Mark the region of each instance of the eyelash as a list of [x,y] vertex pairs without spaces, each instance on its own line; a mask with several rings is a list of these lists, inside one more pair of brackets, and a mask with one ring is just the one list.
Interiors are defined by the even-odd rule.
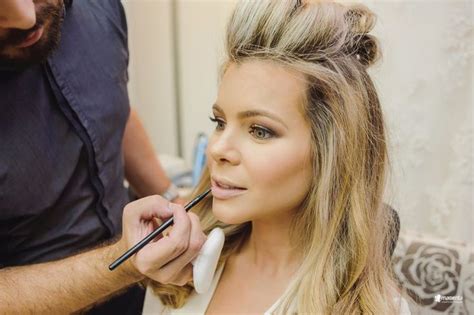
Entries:
[[[276,135],[273,131],[267,128],[265,128],[261,126],[256,125],[252,125],[250,133],[257,139],[262,140],[266,140],[272,138],[274,138]],[[218,118],[210,116],[209,119],[213,122],[217,124],[215,130],[223,130],[224,126],[223,125],[225,124],[224,121]],[[255,136],[255,131],[263,131],[269,137],[259,137]]]
[[220,126],[219,125],[219,124],[223,124],[223,121],[220,119],[210,116],[209,119],[213,122],[217,124],[216,127],[215,131],[216,130],[221,130],[217,128]]

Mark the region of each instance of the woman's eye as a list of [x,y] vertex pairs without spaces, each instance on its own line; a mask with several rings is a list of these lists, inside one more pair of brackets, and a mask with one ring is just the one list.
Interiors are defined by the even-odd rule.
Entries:
[[218,130],[223,130],[224,128],[225,123],[222,120],[218,118],[213,117],[209,117],[209,119],[213,122],[217,124],[215,129]]
[[272,138],[276,135],[270,130],[259,126],[252,126],[251,129],[250,133],[256,138],[259,139],[267,139]]

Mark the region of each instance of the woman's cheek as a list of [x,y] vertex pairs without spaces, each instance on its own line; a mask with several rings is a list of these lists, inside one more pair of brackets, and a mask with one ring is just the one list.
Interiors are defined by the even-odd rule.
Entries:
[[257,194],[256,198],[260,200],[264,199],[267,205],[273,204],[273,206],[293,207],[300,203],[307,193],[311,182],[311,168],[308,157],[309,151],[305,147],[299,148],[293,148],[291,146],[284,148],[279,148],[273,152],[270,151],[255,157],[247,168],[249,173],[252,177],[252,186]]

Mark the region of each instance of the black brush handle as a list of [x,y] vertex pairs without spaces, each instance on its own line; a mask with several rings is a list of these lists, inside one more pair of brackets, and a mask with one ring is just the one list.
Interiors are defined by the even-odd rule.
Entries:
[[[160,234],[167,228],[173,224],[173,218],[170,218],[143,239],[128,250],[118,258],[111,264],[109,266],[109,270],[113,270],[136,253],[156,237]],[[208,189],[208,190],[198,196],[188,203],[184,208],[186,212],[193,207],[208,195],[211,190],[212,189]]]

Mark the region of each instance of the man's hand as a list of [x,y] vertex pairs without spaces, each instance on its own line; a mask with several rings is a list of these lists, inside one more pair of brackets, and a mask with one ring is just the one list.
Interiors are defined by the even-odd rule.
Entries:
[[165,237],[161,235],[148,244],[130,259],[134,272],[138,272],[154,280],[164,284],[170,284],[183,285],[192,279],[192,267],[191,262],[198,254],[206,239],[206,235],[202,232],[199,220],[196,214],[189,212],[187,213],[181,205],[174,204],[157,195],[147,197],[128,204],[124,209],[123,220],[123,236],[118,245],[125,250],[133,246],[158,227],[159,223],[163,222],[173,216],[174,220],[174,225],[166,230],[170,232]]
[[[110,298],[114,293],[147,277],[165,284],[169,283],[183,285],[192,278],[192,268],[190,263],[197,255],[206,238],[201,229],[198,217],[192,213],[187,213],[182,206],[171,204],[160,196],[151,196],[126,205],[123,217],[123,234],[121,240],[115,244],[99,248],[60,260],[38,264],[0,269],[0,314],[9,313],[19,314],[32,313],[59,314],[76,312],[98,302]],[[107,269],[110,263],[154,230],[158,224],[158,220],[163,221],[174,216],[174,225],[166,230],[169,234],[160,237],[143,247],[139,252],[113,271]]]

